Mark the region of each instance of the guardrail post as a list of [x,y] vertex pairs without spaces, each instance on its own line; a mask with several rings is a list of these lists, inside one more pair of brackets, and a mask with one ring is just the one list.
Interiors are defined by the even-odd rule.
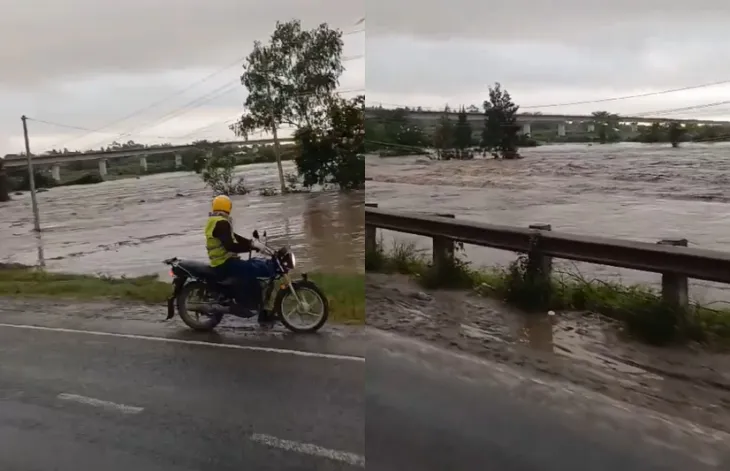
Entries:
[[[365,223],[365,254],[374,253],[377,249],[377,228],[374,226],[370,226]],[[365,203],[366,207],[374,208],[378,207],[378,203]]]
[[10,197],[9,193],[10,193],[7,176],[2,160],[0,160],[0,202],[5,202],[10,201]]
[[[433,237],[432,241],[433,263],[434,270],[438,274],[448,273],[448,269],[454,265],[455,244],[453,239],[442,237]],[[435,214],[435,216],[454,219],[456,215],[452,214]]]
[[[530,275],[537,277],[541,277],[540,281],[549,282],[552,271],[552,257],[541,255],[539,254],[539,247],[537,253],[529,253],[529,266],[533,273]],[[551,224],[533,224],[529,225],[529,229],[539,231],[551,231]]]
[[[688,278],[684,275],[676,273],[662,273],[662,299],[669,304],[682,309],[686,309],[689,305],[688,284]],[[688,246],[688,239],[663,239],[657,243],[663,245],[686,247]]]

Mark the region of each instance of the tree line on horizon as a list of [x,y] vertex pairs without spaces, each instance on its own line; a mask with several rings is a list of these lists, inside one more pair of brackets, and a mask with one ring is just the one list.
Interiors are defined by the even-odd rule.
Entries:
[[[366,119],[367,152],[378,152],[382,155],[409,155],[424,154],[428,148],[435,149],[437,159],[469,159],[474,157],[474,150],[490,154],[497,158],[519,158],[518,148],[538,146],[541,140],[553,142],[591,142],[607,144],[623,141],[646,143],[668,143],[677,148],[681,142],[717,142],[730,140],[730,126],[706,126],[680,123],[672,120],[647,126],[641,124],[635,133],[631,131],[630,126],[621,124],[620,115],[604,111],[592,111],[590,123],[594,129],[584,131],[573,136],[558,137],[545,123],[532,125],[532,135],[523,135],[517,123],[519,106],[515,105],[509,93],[497,83],[489,89],[489,99],[484,101],[481,110],[474,105],[460,107],[455,110],[447,105],[434,126],[428,129],[410,119],[409,114],[414,111],[423,111],[423,107],[404,107],[389,109],[380,106],[367,108],[370,118]],[[485,115],[481,131],[473,127],[469,117],[479,113]],[[457,113],[456,121],[452,118]]]

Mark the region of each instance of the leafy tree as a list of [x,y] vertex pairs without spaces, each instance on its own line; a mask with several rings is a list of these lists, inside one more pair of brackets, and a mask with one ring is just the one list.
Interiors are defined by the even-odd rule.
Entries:
[[639,133],[637,140],[644,143],[651,143],[666,142],[667,138],[667,133],[665,128],[659,123],[653,123],[649,126],[640,128]]
[[443,114],[440,118],[433,134],[433,144],[437,152],[437,158],[448,160],[453,156],[453,152],[455,136],[455,130],[453,122],[449,119],[449,109],[446,107]]
[[496,83],[493,87],[489,87],[489,100],[483,103],[485,119],[484,128],[482,134],[482,147],[496,158],[514,159],[519,157],[518,151],[519,137],[518,133],[520,128],[517,122],[517,114],[519,107],[512,100],[508,91],[502,89],[500,83]]
[[257,129],[272,133],[282,193],[287,190],[281,161],[277,130],[282,125],[289,125],[298,129],[315,127],[328,120],[329,102],[335,91],[344,68],[341,60],[343,44],[341,31],[330,29],[326,22],[311,30],[303,30],[299,19],[283,23],[278,21],[268,44],[255,41],[253,50],[245,60],[241,82],[248,92],[242,117],[231,128],[238,135],[246,138]]
[[458,115],[458,119],[454,131],[454,146],[460,151],[460,155],[463,157],[467,148],[471,147],[472,141],[472,127],[468,120],[468,115],[466,109],[462,107]]
[[668,124],[668,136],[669,140],[674,148],[679,147],[679,144],[684,135],[684,130],[682,126],[678,122],[674,121]]
[[361,95],[352,99],[332,98],[326,108],[327,121],[320,121],[318,125],[306,125],[295,132],[295,140],[299,146],[301,152],[295,159],[298,171],[303,178],[303,186],[334,184],[345,191],[364,187],[365,178],[364,145],[365,134],[364,115],[365,96]]
[[429,143],[422,128],[408,120],[408,109],[402,108],[391,110],[380,108],[367,108],[369,116],[365,121],[366,147],[368,152],[386,149],[389,155],[403,155],[424,153],[423,148]]
[[599,142],[602,143],[616,142],[620,140],[620,136],[618,130],[618,122],[619,120],[618,115],[610,113],[606,111],[597,111],[592,113],[593,121]]
[[249,193],[245,186],[243,177],[235,177],[236,160],[231,150],[221,150],[210,157],[207,161],[202,171],[202,178],[206,185],[212,189],[214,193],[218,194],[233,195],[241,195]]

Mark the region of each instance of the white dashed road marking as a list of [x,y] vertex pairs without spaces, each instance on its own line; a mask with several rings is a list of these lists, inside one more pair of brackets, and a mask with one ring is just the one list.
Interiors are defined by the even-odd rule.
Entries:
[[137,414],[143,411],[145,408],[126,405],[79,395],[64,393],[57,395],[58,399],[87,405],[115,411],[125,414]]
[[154,341],[166,343],[170,343],[194,345],[216,348],[232,349],[263,352],[292,355],[306,357],[323,358],[337,360],[361,362],[365,362],[365,358],[356,356],[315,352],[278,348],[230,344],[214,343],[202,341],[176,339],[143,335],[116,333],[43,326],[15,324],[0,323],[0,327],[44,331],[112,337],[140,340]]
[[280,439],[273,436],[262,434],[252,434],[250,437],[251,440],[268,446],[298,453],[319,457],[341,462],[355,466],[365,468],[365,457],[353,453],[329,449],[312,444]]

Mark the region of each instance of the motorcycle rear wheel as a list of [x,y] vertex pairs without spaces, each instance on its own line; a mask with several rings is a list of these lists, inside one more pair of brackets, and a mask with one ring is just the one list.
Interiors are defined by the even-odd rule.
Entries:
[[194,330],[204,332],[213,330],[222,320],[223,314],[206,315],[201,313],[193,313],[188,310],[188,298],[197,293],[202,294],[202,298],[206,300],[211,298],[208,288],[205,284],[198,282],[190,282],[182,288],[177,297],[177,306],[180,317],[187,326]]

